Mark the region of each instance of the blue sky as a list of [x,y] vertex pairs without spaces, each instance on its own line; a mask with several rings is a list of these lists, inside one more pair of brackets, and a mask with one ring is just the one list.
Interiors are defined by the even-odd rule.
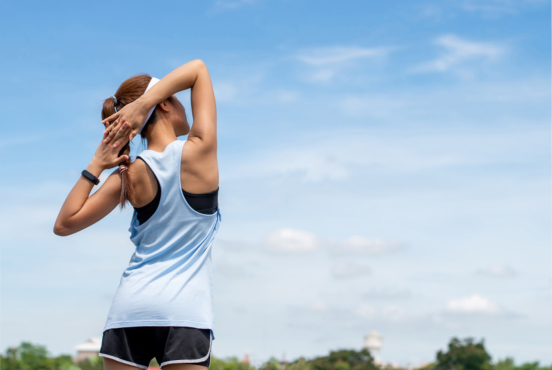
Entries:
[[[61,239],[52,233],[53,222],[66,195],[90,160],[101,137],[100,105],[127,78],[142,71],[160,78],[187,61],[201,57],[210,69],[218,105],[221,229],[213,251],[216,356],[242,356],[247,350],[256,363],[271,357],[321,356],[332,349],[362,347],[363,336],[374,329],[384,335],[383,360],[406,365],[431,361],[452,336],[484,338],[494,361],[511,355],[518,361],[552,362],[550,184],[550,2],[542,0],[348,1],[219,0],[215,1],[105,2],[13,2],[3,6],[0,38],[3,46],[1,97],[4,103],[0,149],[2,156],[0,243],[2,247],[1,350],[26,340],[47,345],[53,354],[74,353],[74,346],[92,336],[100,336],[114,292],[133,250],[127,231],[131,213],[115,211],[103,221],[76,235]],[[189,93],[179,94],[189,112]]]

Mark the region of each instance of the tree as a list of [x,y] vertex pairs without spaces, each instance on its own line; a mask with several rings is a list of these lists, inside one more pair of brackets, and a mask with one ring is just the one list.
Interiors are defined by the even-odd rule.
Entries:
[[259,370],[281,370],[283,369],[277,359],[273,357],[271,357],[268,361],[261,366]]
[[18,348],[14,347],[9,347],[6,351],[6,357],[2,356],[0,360],[1,360],[1,362],[2,370],[19,370]]
[[473,338],[467,338],[462,341],[453,337],[448,345],[448,352],[444,352],[440,350],[437,354],[437,364],[435,368],[437,370],[491,370],[491,357],[487,352],[484,346],[484,341],[476,343]]
[[18,349],[19,365],[20,369],[29,370],[56,370],[55,365],[55,361],[51,358],[48,357],[48,352],[45,346],[39,345],[34,345],[29,342],[22,342]]
[[495,364],[493,366],[493,370],[552,370],[552,366],[546,367],[540,366],[539,362],[535,362],[525,363],[519,366],[515,366],[514,360],[511,358],[505,358],[504,360],[500,360]]
[[304,358],[300,358],[300,359],[289,365],[286,369],[287,370],[311,370],[311,364],[307,362]]
[[101,357],[97,356],[95,357],[89,357],[77,362],[77,366],[82,370],[103,370],[103,360]]
[[73,358],[69,355],[61,355],[55,358],[54,359],[55,370],[80,370],[73,362]]
[[493,370],[515,370],[516,368],[514,362],[515,361],[511,358],[505,358],[504,360],[500,360],[494,365],[493,366]]
[[360,351],[350,350],[343,350],[333,351],[327,356],[320,357],[307,361],[302,358],[290,364],[288,369],[299,370],[379,370],[373,363],[373,359],[368,350],[364,349]]
[[537,361],[538,362],[526,363],[525,363],[517,367],[516,366],[516,370],[536,370],[541,369],[539,366],[539,362]]
[[245,362],[241,362],[235,357],[231,357],[224,359],[226,360],[216,358],[212,355],[209,370],[254,370],[254,367],[249,364]]

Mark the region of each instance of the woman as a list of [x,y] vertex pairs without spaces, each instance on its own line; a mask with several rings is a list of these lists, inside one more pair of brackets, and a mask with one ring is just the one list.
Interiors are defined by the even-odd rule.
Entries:
[[[101,352],[106,370],[146,369],[154,356],[162,368],[173,370],[191,370],[209,367],[213,324],[211,285],[211,246],[220,224],[218,205],[218,176],[215,99],[208,70],[202,60],[194,60],[178,68],[159,81],[147,75],[134,76],[122,83],[115,95],[105,100],[102,111],[105,127],[104,136],[92,160],[66,199],[55,223],[54,233],[64,236],[75,233],[97,222],[111,212],[119,204],[123,207],[128,201],[134,208],[129,235],[136,247],[113,300],[104,329]],[[139,133],[147,142],[147,148],[129,165],[129,145],[120,146]],[[193,125],[190,130],[184,108],[174,94],[191,87]],[[119,170],[112,173],[99,190],[90,196],[91,191],[102,171],[119,165]],[[187,141],[178,141],[177,137],[187,134]]]

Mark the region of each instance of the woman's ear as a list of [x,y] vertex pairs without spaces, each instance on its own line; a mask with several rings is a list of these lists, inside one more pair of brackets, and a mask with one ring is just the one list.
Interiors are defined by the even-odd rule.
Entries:
[[173,103],[170,102],[170,99],[165,99],[165,100],[158,104],[158,108],[165,112],[169,112],[170,110],[170,109],[169,105]]

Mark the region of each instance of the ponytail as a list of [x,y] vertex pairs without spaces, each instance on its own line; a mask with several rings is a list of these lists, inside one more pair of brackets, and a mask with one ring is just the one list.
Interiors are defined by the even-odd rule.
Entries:
[[[102,120],[107,118],[126,105],[134,101],[144,94],[152,76],[145,74],[136,76],[132,77],[123,82],[114,95],[117,102],[117,106],[115,106],[115,99],[108,98],[104,101],[101,113]],[[127,163],[123,163],[119,165],[119,173],[121,177],[121,190],[119,202],[121,209],[125,207],[127,201],[133,203],[135,200],[135,193],[129,176]],[[149,125],[157,120],[156,110],[154,112],[142,130],[142,138],[146,131]],[[129,147],[129,142],[119,152],[120,157]]]
[[[121,178],[121,183],[122,183],[121,187],[120,200],[119,199],[121,210],[125,207],[126,202],[128,201],[132,203],[135,199],[134,189],[130,180],[128,172],[128,167],[126,163],[119,165],[119,171]],[[128,143],[122,148],[121,152],[123,152],[129,144]]]

